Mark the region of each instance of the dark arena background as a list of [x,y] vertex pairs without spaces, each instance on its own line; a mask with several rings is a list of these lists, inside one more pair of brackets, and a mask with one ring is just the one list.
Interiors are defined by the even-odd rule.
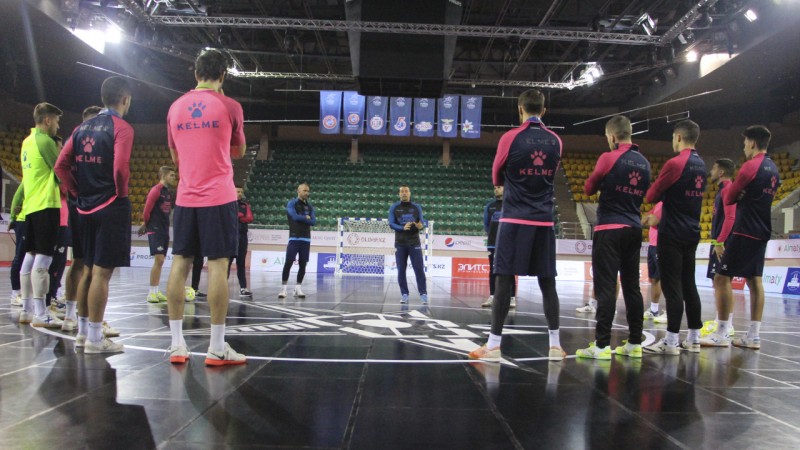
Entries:
[[[126,77],[135,90],[127,120],[135,128],[129,194],[133,206],[131,266],[115,270],[104,319],[118,331],[126,352],[99,356],[76,351],[76,332],[20,325],[9,277],[16,239],[11,231],[0,239],[0,447],[11,449],[76,448],[206,448],[503,449],[662,448],[787,449],[800,447],[800,238],[800,0],[493,0],[3,0],[0,4],[0,140],[3,231],[21,177],[20,147],[33,126],[33,106],[46,101],[64,110],[59,135],[69,137],[87,106],[100,104],[100,84],[111,75]],[[594,339],[595,314],[575,311],[592,299],[592,235],[599,196],[583,194],[584,183],[607,146],[604,123],[617,113],[631,118],[635,142],[652,165],[652,179],[672,155],[672,131],[676,122],[689,118],[701,126],[697,151],[708,167],[722,157],[744,164],[742,132],[750,125],[763,124],[773,133],[769,151],[782,179],[771,208],[772,229],[763,275],[765,302],[760,350],[733,347],[605,361],[575,358],[575,352]],[[151,258],[146,237],[137,236],[147,193],[158,181],[159,166],[172,165],[165,123],[170,104],[195,86],[194,59],[205,48],[220,49],[230,61],[223,92],[243,105],[247,151],[233,166],[236,185],[243,186],[253,214],[247,258],[231,269],[226,337],[231,346],[247,356],[247,365],[208,368],[203,364],[211,329],[209,305],[201,295],[185,305],[183,329],[191,356],[188,365],[169,364],[170,331],[166,303],[147,303]],[[518,277],[516,303],[506,320],[501,363],[468,360],[467,353],[486,342],[492,309],[480,307],[490,294],[483,208],[493,197],[492,166],[500,136],[519,125],[517,97],[533,87],[545,95],[547,112],[541,120],[563,140],[563,158],[554,179],[561,345],[569,356],[560,362],[548,361],[548,332],[536,278]],[[401,185],[407,185],[429,222],[423,241],[429,302],[422,302],[409,268],[410,300],[401,305],[391,231],[378,219],[348,230],[338,218],[386,219]],[[316,217],[303,296],[279,296],[288,232],[286,206],[300,183],[308,183]],[[704,322],[715,319],[714,290],[706,275],[716,185],[710,184],[703,198],[696,275]],[[750,293],[742,280],[734,279],[733,327],[739,337],[750,324]],[[612,347],[627,338],[626,307],[620,294],[612,329]],[[644,320],[645,346],[663,337],[667,324]],[[647,309],[651,288],[643,246],[641,288]],[[368,255],[365,270],[348,270],[349,252]],[[235,269],[244,262],[250,297],[241,295]],[[169,253],[160,280],[165,289],[172,257]],[[208,293],[207,270],[202,271],[198,291]],[[655,206],[644,202],[642,215]]]

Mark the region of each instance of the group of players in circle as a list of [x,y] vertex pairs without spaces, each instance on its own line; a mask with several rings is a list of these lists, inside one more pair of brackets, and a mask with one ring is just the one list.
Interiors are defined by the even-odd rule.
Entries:
[[[649,163],[632,141],[630,119],[615,115],[605,126],[610,152],[602,154],[584,189],[587,194],[601,192],[593,241],[594,292],[597,302],[582,309],[597,312],[596,340],[576,356],[608,360],[613,354],[640,358],[643,352],[678,356],[681,350],[698,353],[701,345],[760,348],[759,334],[764,298],[761,282],[766,244],[770,237],[770,204],[780,182],[777,168],[766,153],[771,133],[763,126],[751,126],[744,131],[744,151],[748,160],[732,183],[733,162],[718,159],[711,171],[711,181],[721,184],[715,203],[709,276],[713,276],[718,315],[702,338],[700,302],[694,279],[695,252],[700,236],[699,220],[707,178],[705,165],[695,149],[700,127],[689,119],[675,125],[672,145],[677,156],[668,161],[651,187]],[[120,334],[103,320],[114,268],[130,266],[131,232],[131,204],[128,195],[134,129],[123,119],[132,105],[132,89],[125,79],[111,76],[101,86],[102,107],[87,107],[83,120],[61,146],[57,133],[62,110],[43,102],[34,108],[35,127],[23,142],[20,154],[23,178],[11,209],[19,251],[12,269],[12,304],[22,307],[18,322],[77,332],[75,347],[87,353],[124,352],[123,344],[109,339]],[[184,302],[206,296],[211,314],[211,338],[204,364],[214,366],[245,364],[246,358],[225,342],[229,270],[236,257],[241,297],[252,297],[244,275],[248,225],[254,218],[241,188],[234,185],[231,160],[245,155],[242,105],[222,93],[228,63],[221,51],[203,50],[194,63],[197,87],[175,100],[167,116],[168,143],[175,168],[161,167],[158,182],[148,193],[139,234],[147,233],[154,264],[151,270],[148,303],[167,303],[171,336],[170,363],[185,364],[191,355],[182,333]],[[487,343],[468,354],[470,359],[500,361],[503,324],[514,302],[516,275],[537,276],[549,330],[549,360],[561,360],[567,357],[559,342],[559,303],[556,287],[553,181],[562,157],[562,140],[540,121],[545,111],[543,93],[532,89],[519,96],[518,109],[521,125],[501,136],[492,170],[496,199],[484,209],[484,225],[489,235],[490,297],[482,306],[492,308],[491,330]],[[425,223],[421,207],[412,201],[409,186],[399,188],[400,200],[389,208],[389,225],[395,232],[395,251],[402,304],[410,301],[405,268],[410,258],[422,303],[429,303],[419,235]],[[293,296],[305,297],[301,287],[310,250],[310,227],[316,224],[315,210],[308,201],[310,187],[303,182],[286,208],[290,234],[279,297],[286,298],[289,274],[296,257],[300,263]],[[659,280],[666,300],[667,335],[651,346],[641,347],[644,312],[638,272],[643,223],[651,227],[650,278]],[[732,276],[744,276],[751,291],[751,324],[744,336],[731,341]],[[618,274],[627,311],[629,338],[611,352],[610,343]],[[161,271],[169,243],[169,213],[173,214],[173,259],[165,295],[158,290]],[[60,304],[56,292],[70,244],[73,248],[73,263],[66,279],[65,302]],[[202,259],[208,258],[208,294],[197,292]],[[642,200],[658,204],[642,221],[639,213]],[[680,342],[679,333],[685,304],[689,335]],[[655,298],[648,312],[657,320],[663,318]],[[184,287],[191,267],[195,274],[192,287]]]

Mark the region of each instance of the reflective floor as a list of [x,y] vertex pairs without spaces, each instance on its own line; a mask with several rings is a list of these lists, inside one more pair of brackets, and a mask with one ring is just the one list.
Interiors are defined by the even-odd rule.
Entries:
[[[429,283],[431,306],[423,307],[415,294],[408,308],[401,305],[395,280],[308,275],[304,287],[308,298],[278,300],[279,274],[252,273],[253,300],[239,300],[237,283],[232,282],[227,341],[249,357],[246,366],[207,369],[202,362],[209,340],[208,306],[202,302],[187,305],[184,329],[193,356],[186,366],[169,365],[164,351],[170,343],[166,306],[145,303],[149,270],[130,268],[114,275],[106,319],[121,331],[126,353],[109,356],[76,354],[73,334],[35,329],[14,323],[19,310],[8,306],[9,285],[5,281],[0,289],[0,448],[211,448],[234,447],[394,449],[611,448],[799,448],[800,436],[800,298],[768,296],[762,330],[762,350],[710,349],[677,357],[646,356],[641,360],[619,358],[604,363],[574,359],[552,364],[543,357],[549,345],[536,280],[520,283],[519,307],[509,317],[502,364],[467,362],[466,353],[485,340],[490,312],[479,307],[489,293],[486,281],[433,278]],[[575,282],[559,282],[562,344],[570,354],[593,339],[593,316],[574,312],[588,297],[590,286]],[[737,331],[747,329],[749,303],[737,293],[733,320]],[[626,338],[624,304],[619,302],[612,345]],[[714,317],[711,290],[701,290],[705,320]],[[648,339],[663,336],[664,325],[645,324]],[[7,281],[7,269],[0,274]]]

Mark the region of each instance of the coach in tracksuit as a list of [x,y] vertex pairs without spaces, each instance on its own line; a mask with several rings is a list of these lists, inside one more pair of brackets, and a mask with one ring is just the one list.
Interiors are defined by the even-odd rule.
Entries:
[[421,302],[426,305],[428,301],[426,279],[423,264],[423,258],[419,233],[424,227],[424,219],[421,206],[411,201],[411,192],[409,186],[401,185],[399,189],[400,201],[391,205],[388,216],[390,226],[395,232],[395,252],[398,275],[398,282],[401,292],[401,304],[408,303],[409,293],[406,276],[407,261],[410,257],[416,280]]
[[305,297],[301,287],[310,253],[311,231],[310,227],[316,224],[315,208],[307,201],[310,194],[310,188],[308,184],[304,183],[298,186],[297,191],[298,196],[288,202],[286,209],[290,235],[282,275],[282,288],[278,296],[284,299],[287,295],[287,285],[291,268],[296,258],[298,258],[299,267],[293,296],[301,298]]

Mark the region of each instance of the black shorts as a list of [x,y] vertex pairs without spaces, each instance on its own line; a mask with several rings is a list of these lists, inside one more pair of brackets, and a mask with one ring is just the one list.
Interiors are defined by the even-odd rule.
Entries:
[[207,207],[186,207],[176,206],[174,210],[173,223],[173,255],[192,256],[200,255],[211,259],[228,258],[236,256],[238,248],[238,210],[237,201],[222,205]]
[[660,280],[660,274],[658,266],[658,262],[657,245],[648,245],[647,258],[648,278],[655,280]]
[[710,247],[709,259],[707,271],[707,278],[713,280],[720,266],[719,261],[715,252],[714,251],[714,243]]
[[749,278],[762,276],[763,272],[767,242],[734,234],[728,238],[720,267],[717,271],[720,275],[731,277],[740,277]]
[[57,234],[57,249],[60,253],[62,250],[60,249],[72,246],[72,234],[70,228],[67,226],[59,226]]
[[150,250],[150,256],[159,255],[166,255],[168,250],[169,242],[169,233],[158,232],[160,233],[149,233],[147,234]]
[[130,267],[131,235],[131,204],[129,198],[118,198],[101,210],[88,214],[83,214],[81,218],[81,238],[83,246],[83,255],[84,263],[90,267],[97,265],[104,268]]
[[556,255],[556,241],[553,226],[543,226],[525,225],[505,222],[501,222],[498,228],[494,261],[494,274],[499,275],[513,275],[551,277],[557,276],[555,259]]
[[296,240],[290,240],[287,246],[286,253],[286,261],[294,261],[299,255],[299,262],[301,263],[308,262],[309,258],[310,250],[310,242],[306,241]]
[[70,202],[68,202],[69,218],[69,225],[71,233],[71,244],[73,248],[73,259],[83,259],[84,252],[83,248],[82,231],[82,215],[77,212],[77,208]]
[[60,224],[60,208],[47,208],[42,210],[27,214],[25,220],[25,252],[53,256],[58,242],[58,231]]

